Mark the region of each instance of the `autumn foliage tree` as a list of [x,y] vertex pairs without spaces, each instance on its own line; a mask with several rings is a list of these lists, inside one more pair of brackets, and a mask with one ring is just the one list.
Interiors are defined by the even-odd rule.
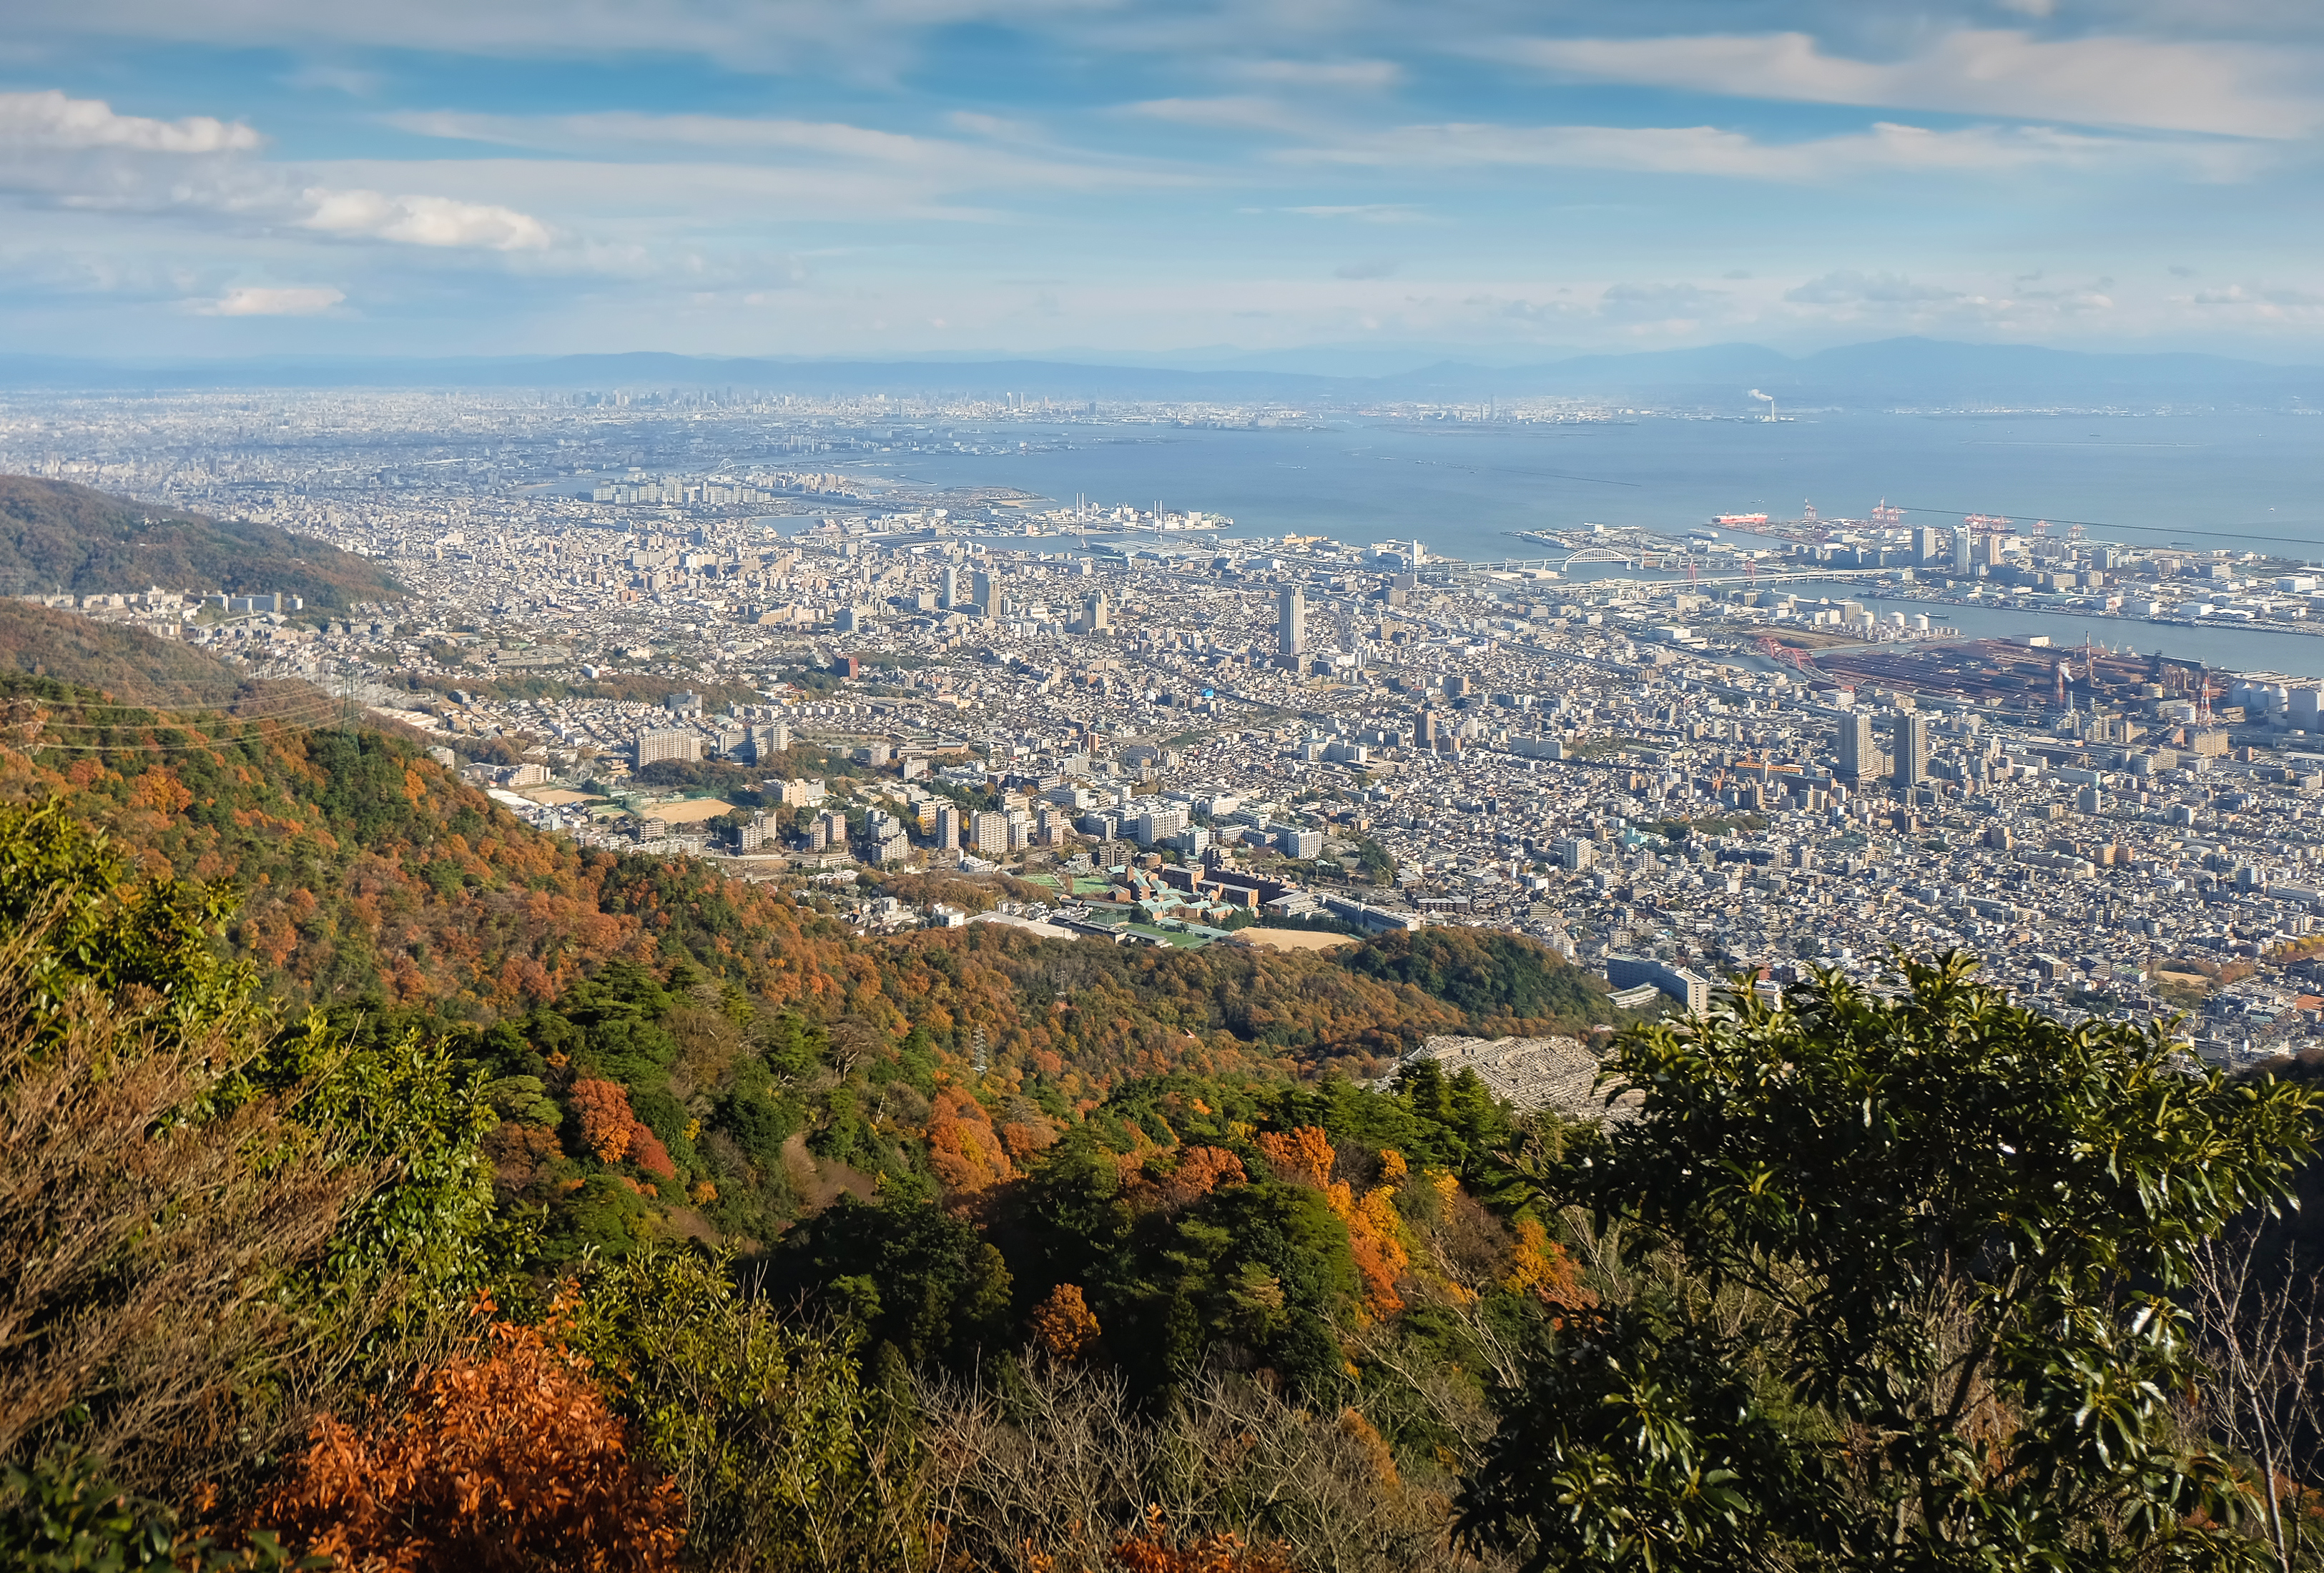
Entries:
[[627,1161],[663,1179],[674,1178],[676,1168],[665,1145],[632,1110],[628,1090],[617,1082],[593,1078],[576,1080],[567,1095],[580,1125],[584,1141],[599,1162],[613,1164]]
[[1036,1308],[1029,1321],[1035,1340],[1054,1357],[1068,1361],[1081,1359],[1094,1345],[1102,1330],[1078,1284],[1061,1283]]
[[425,1372],[403,1412],[359,1428],[329,1414],[318,1419],[306,1457],[254,1514],[254,1525],[354,1573],[521,1573],[533,1569],[579,1569],[586,1573],[658,1573],[676,1567],[685,1509],[676,1488],[631,1454],[623,1430],[592,1382],[589,1361],[566,1346],[560,1304],[542,1327],[492,1320],[482,1348]]

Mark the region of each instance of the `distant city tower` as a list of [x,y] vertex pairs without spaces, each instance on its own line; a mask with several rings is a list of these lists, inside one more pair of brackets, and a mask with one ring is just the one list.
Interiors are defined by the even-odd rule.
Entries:
[[1893,780],[1900,790],[1908,790],[1928,778],[1928,744],[1927,718],[1917,713],[1902,712],[1895,719],[1892,728]]
[[1278,652],[1284,656],[1296,657],[1304,654],[1305,646],[1305,604],[1303,588],[1296,584],[1285,586],[1279,595],[1278,620]]
[[1877,773],[1877,754],[1870,715],[1852,711],[1840,717],[1838,745],[1838,775],[1849,780],[1861,781]]

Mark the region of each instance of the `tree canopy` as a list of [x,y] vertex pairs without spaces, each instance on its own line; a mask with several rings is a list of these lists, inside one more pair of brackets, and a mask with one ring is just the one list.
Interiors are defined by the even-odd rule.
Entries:
[[1618,1248],[1634,1292],[1569,1320],[1542,1345],[1462,1504],[1463,1526],[1482,1543],[1525,1551],[1529,1567],[1735,1568],[1781,1559],[1794,1566],[1880,1568],[2233,1567],[2252,1562],[2258,1544],[2235,1529],[2246,1502],[2228,1461],[2175,1423],[2172,1400],[2203,1378],[2180,1302],[2195,1247],[2241,1213],[2283,1199],[2294,1165],[2313,1155],[2319,1095],[2282,1083],[2236,1084],[2194,1063],[2163,1035],[2093,1020],[2070,1028],[1978,982],[1965,957],[1906,963],[1893,996],[1828,974],[1790,989],[1779,1006],[1743,991],[1703,1019],[1637,1028],[1619,1040],[1604,1073],[1644,1093],[1638,1118],[1538,1168],[1544,1195],[1581,1210]]

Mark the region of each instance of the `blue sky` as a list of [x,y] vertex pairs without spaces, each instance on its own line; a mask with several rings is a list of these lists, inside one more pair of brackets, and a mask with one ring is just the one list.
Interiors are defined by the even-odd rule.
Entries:
[[1638,0],[1627,6],[1371,0],[11,0],[0,49],[0,350],[109,355],[534,353],[649,348],[713,354],[1130,353],[1272,355],[1322,365],[1446,354],[1502,362],[1749,339],[1795,351],[1904,333],[2100,349],[2204,349],[2283,361],[2324,358],[2318,149],[2324,124],[2324,10],[2302,0],[1982,0],[1918,6]]

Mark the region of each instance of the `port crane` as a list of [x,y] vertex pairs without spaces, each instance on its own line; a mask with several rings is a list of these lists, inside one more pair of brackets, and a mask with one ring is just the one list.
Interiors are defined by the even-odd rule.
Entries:
[[1870,513],[1870,521],[1876,528],[1891,529],[1900,527],[1904,520],[1904,509],[1887,504],[1884,497]]

